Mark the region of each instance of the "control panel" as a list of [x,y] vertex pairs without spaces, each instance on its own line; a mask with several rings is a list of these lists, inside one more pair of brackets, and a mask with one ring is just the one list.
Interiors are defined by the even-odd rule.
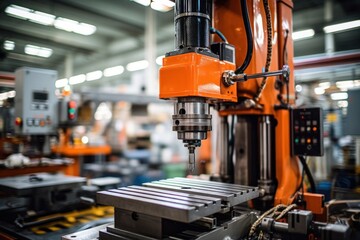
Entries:
[[52,134],[56,132],[57,122],[58,122],[57,113],[57,98],[55,94],[55,82],[57,78],[57,72],[52,70],[40,69],[24,67],[15,71],[15,89],[16,93],[15,100],[15,132],[18,134],[30,134],[41,135]]
[[293,155],[316,156],[323,156],[323,123],[322,108],[300,108],[298,109],[291,109],[291,147]]
[[66,124],[72,124],[76,122],[78,113],[78,105],[76,100],[72,99],[62,99],[58,102],[59,116],[59,123],[63,125]]

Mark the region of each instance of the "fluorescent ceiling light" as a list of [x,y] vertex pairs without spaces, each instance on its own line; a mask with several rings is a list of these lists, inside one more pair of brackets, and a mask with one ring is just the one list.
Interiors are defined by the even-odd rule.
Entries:
[[7,99],[7,93],[0,93],[0,101],[2,101],[6,99]]
[[76,21],[70,19],[59,17],[55,20],[54,24],[55,28],[56,28],[70,32],[73,32],[84,35],[90,35],[96,32],[96,26],[84,23],[80,23]]
[[29,45],[29,44],[25,46],[25,53],[31,55],[47,58],[51,56],[53,51],[53,50],[49,48],[41,47],[33,45]]
[[348,101],[344,100],[339,101],[337,103],[338,107],[343,108],[349,107],[348,106]]
[[83,83],[86,79],[86,78],[85,74],[81,74],[79,75],[73,76],[69,78],[69,84],[73,85]]
[[157,57],[155,61],[157,62],[155,63],[159,65],[162,66],[162,62],[164,57],[166,56],[163,55],[158,57]]
[[4,49],[11,51],[14,50],[15,46],[15,42],[9,40],[5,40],[4,44],[3,45]]
[[55,20],[54,25],[55,29],[56,28],[70,32],[71,32],[77,27],[78,23],[79,22],[70,19],[59,17]]
[[5,10],[6,13],[11,16],[22,19],[27,20],[28,18],[28,16],[31,11],[31,9],[15,5],[9,5]]
[[328,89],[331,85],[331,83],[329,82],[321,82],[323,83],[319,83],[319,87],[323,88],[324,89]]
[[175,2],[168,0],[153,0],[153,2],[164,5],[165,6],[169,8],[173,8],[175,6]]
[[95,34],[96,28],[97,30],[96,26],[89,24],[83,23],[79,23],[73,31],[74,32],[79,34],[89,36],[87,35],[92,35],[94,32]]
[[325,93],[325,89],[321,87],[318,87],[314,88],[314,90],[315,94],[320,95],[324,94]]
[[0,94],[0,100],[6,100],[8,98],[13,98],[17,95],[16,94],[15,90],[12,90],[7,92],[1,93]]
[[152,0],[131,0],[133,1],[144,6],[149,6],[151,1]]
[[12,90],[8,92],[7,95],[8,98],[14,98],[16,95],[16,91],[14,90]]
[[101,78],[103,74],[102,71],[99,70],[97,71],[90,72],[86,74],[86,80],[89,81],[97,80]]
[[338,32],[360,27],[360,20],[353,20],[355,21],[351,21],[343,23],[326,26],[323,29],[325,33],[331,33]]
[[56,17],[56,16],[42,12],[38,11],[35,11],[28,17],[29,21],[37,23],[44,25],[53,25],[54,21]]
[[129,71],[135,71],[145,69],[147,68],[149,64],[147,60],[140,60],[142,61],[138,61],[127,64],[126,69]]
[[11,16],[25,20],[28,20],[32,22],[44,25],[49,25],[47,26],[53,25],[54,27],[65,31],[77,33],[83,35],[90,35],[96,32],[96,26],[61,17],[57,17],[54,15],[31,9],[22,7],[17,5],[9,5],[5,10],[6,13]]
[[9,5],[5,10],[6,13],[11,16],[19,18],[25,20],[29,20],[29,21],[44,25],[51,25],[53,24],[56,17],[56,16],[39,11],[37,11],[27,8],[16,5]]
[[354,81],[350,80],[346,81],[340,81],[336,82],[336,87],[342,89],[346,89],[354,87]]
[[313,29],[306,29],[308,30],[304,30],[295,32],[292,33],[292,37],[294,41],[304,39],[310,38],[314,36],[315,32]]
[[345,92],[341,92],[337,93],[332,93],[330,96],[332,100],[344,100],[348,98],[348,94]]
[[123,73],[124,71],[124,67],[120,65],[118,66],[107,68],[103,71],[103,73],[105,77],[109,77],[119,75]]
[[172,9],[172,8],[162,4],[158,2],[151,2],[151,5],[150,5],[152,9],[157,11],[166,12]]
[[60,79],[56,81],[55,82],[55,86],[56,88],[60,88],[64,87],[68,85],[68,79],[66,78],[62,78],[64,79]]

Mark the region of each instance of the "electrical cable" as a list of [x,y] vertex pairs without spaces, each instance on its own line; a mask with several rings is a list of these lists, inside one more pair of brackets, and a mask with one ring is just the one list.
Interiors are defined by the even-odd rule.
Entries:
[[247,41],[247,51],[246,56],[243,63],[240,67],[235,70],[235,74],[240,74],[244,72],[244,71],[248,66],[251,60],[253,52],[253,39],[252,30],[250,24],[249,16],[247,6],[246,0],[242,0],[240,1],[241,7],[242,15],[245,29]]
[[306,162],[306,157],[302,156],[299,156],[299,159],[303,166],[305,172],[308,178],[310,185],[311,191],[314,193],[316,193],[316,187],[314,179],[308,166]]
[[234,131],[235,121],[235,117],[233,114],[231,117],[231,122],[229,132],[230,130],[230,134],[229,147],[230,149],[228,157],[228,161],[229,171],[231,174],[232,179],[229,180],[232,182],[233,182],[234,174],[234,170],[233,157],[235,146],[235,138]]
[[[289,30],[287,28],[286,31],[286,35],[284,40],[283,53],[283,65],[288,65],[287,50],[287,43],[289,34]],[[291,104],[290,103],[289,96],[289,81],[285,81],[287,93],[287,105]]]
[[270,209],[264,213],[255,221],[251,227],[248,235],[249,235],[250,238],[255,233],[256,229],[260,224],[263,219],[264,218],[271,214],[272,214],[278,210],[280,208],[285,208],[289,206],[282,204],[280,204]]
[[[267,54],[265,67],[264,72],[268,72],[270,66],[272,54],[272,33],[271,16],[270,7],[268,1],[269,0],[263,0],[263,5],[265,10],[267,29]],[[267,77],[264,77],[256,94],[254,99],[257,103],[261,96],[262,92],[266,85],[267,79]]]
[[226,43],[228,43],[228,41],[223,33],[217,29],[216,29],[212,27],[210,29],[210,33],[213,34],[217,34],[221,40],[225,42]]

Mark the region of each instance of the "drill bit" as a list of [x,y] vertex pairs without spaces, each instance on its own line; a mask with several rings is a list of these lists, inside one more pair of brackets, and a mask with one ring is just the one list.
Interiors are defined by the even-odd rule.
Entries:
[[188,145],[189,155],[189,163],[188,168],[191,173],[194,172],[195,168],[195,146],[190,145],[189,147]]

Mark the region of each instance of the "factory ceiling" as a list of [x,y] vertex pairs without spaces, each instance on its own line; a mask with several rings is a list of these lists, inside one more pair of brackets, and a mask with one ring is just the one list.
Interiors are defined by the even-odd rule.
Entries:
[[[149,25],[149,8],[130,0],[90,0],[84,1],[62,0],[2,0],[0,4],[0,72],[12,72],[19,67],[26,66],[59,70],[59,78],[63,78],[70,74],[77,75],[120,65],[125,66],[129,63],[144,59],[146,54],[144,49],[147,39],[145,32]],[[324,27],[333,24],[359,20],[360,0],[294,0],[294,31],[313,29],[313,36],[306,39],[295,41],[295,56],[299,57],[335,51],[352,51],[359,52],[360,46],[360,28],[334,33],[332,49],[326,49]],[[162,55],[166,52],[172,50],[174,33],[173,26],[173,10],[165,12],[153,11],[154,24],[153,29],[156,41],[155,57]],[[131,76],[131,72],[121,69],[124,74],[109,79],[109,81],[96,81],[88,82],[88,86],[96,86],[106,84],[110,85],[128,80]],[[33,15],[25,19],[13,16],[14,11],[30,11],[29,15],[40,12],[40,17],[36,19]],[[74,25],[78,26],[72,29],[67,29],[68,25]],[[66,69],[71,65],[72,71]]]

